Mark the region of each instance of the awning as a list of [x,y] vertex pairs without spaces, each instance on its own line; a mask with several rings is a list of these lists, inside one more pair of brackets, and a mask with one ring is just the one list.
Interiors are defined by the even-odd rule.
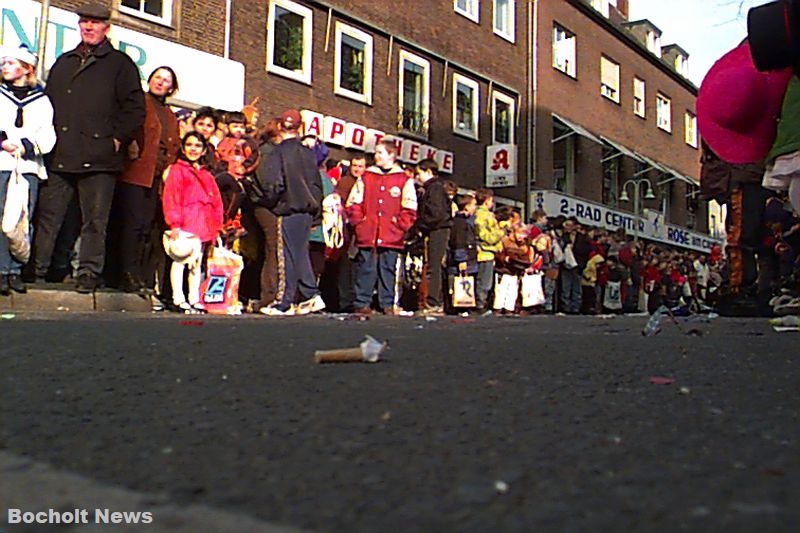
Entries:
[[561,136],[552,140],[552,144],[564,139],[574,134],[580,135],[599,144],[603,144],[603,142],[596,136],[581,126],[570,121],[552,112],[552,117],[562,123],[569,129],[571,130],[570,133]]
[[637,152],[638,157],[644,161],[650,168],[647,170],[653,169],[666,174],[670,172],[662,165],[658,163],[652,159]]
[[669,176],[668,178],[658,183],[658,185],[662,185],[671,181],[677,180],[685,183],[692,186],[697,186],[698,184],[695,180],[688,176],[672,168],[665,165],[661,165]]
[[629,149],[623,145],[609,139],[607,137],[601,136],[602,141],[607,144],[611,146],[619,152],[619,154],[602,159],[603,162],[617,157],[620,155],[624,155],[629,157],[642,163],[646,162],[638,156],[634,151]]

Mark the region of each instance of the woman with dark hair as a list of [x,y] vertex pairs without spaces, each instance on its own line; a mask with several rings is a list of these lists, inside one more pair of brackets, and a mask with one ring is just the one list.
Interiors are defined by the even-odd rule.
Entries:
[[[144,270],[146,241],[153,229],[155,222],[163,220],[159,207],[159,199],[162,186],[162,174],[168,166],[175,161],[180,144],[177,118],[166,103],[166,99],[178,91],[178,81],[173,68],[162,66],[155,69],[148,78],[148,90],[146,99],[146,117],[136,143],[138,149],[129,150],[130,161],[125,170],[119,175],[116,191],[115,213],[119,224],[119,263],[122,276],[119,287],[126,292],[137,292],[145,288],[153,288],[153,271],[146,277]],[[161,249],[157,242],[152,248]]]

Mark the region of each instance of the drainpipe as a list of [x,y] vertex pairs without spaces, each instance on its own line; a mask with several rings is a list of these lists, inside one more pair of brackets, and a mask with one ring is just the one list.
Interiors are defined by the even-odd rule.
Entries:
[[536,166],[536,105],[538,90],[538,0],[532,0],[528,3],[527,22],[527,46],[529,53],[529,60],[527,64],[528,74],[526,82],[527,99],[526,120],[527,124],[526,147],[527,156],[526,161],[526,196],[525,200],[526,210],[526,219],[530,218],[532,211],[532,187],[535,182]]
[[37,80],[44,80],[45,68],[46,44],[47,30],[49,19],[50,0],[41,0],[41,11],[39,21],[37,50],[36,53],[38,62],[37,67]]
[[223,57],[228,60],[230,56],[231,26],[231,12],[232,0],[226,0],[225,11],[225,21],[224,44],[224,48]]

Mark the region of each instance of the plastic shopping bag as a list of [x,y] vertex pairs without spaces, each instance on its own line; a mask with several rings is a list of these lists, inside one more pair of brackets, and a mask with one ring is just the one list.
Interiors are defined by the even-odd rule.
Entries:
[[542,274],[527,274],[522,277],[522,286],[521,290],[522,294],[522,307],[530,307],[542,305],[545,303],[545,297],[542,282]]
[[243,260],[241,256],[229,250],[219,243],[213,249],[207,260],[206,277],[201,285],[201,292],[203,307],[211,314],[219,314],[236,315],[241,314],[242,309],[238,299],[238,292],[243,264]]
[[475,287],[475,280],[474,276],[464,275],[458,275],[453,278],[452,299],[453,308],[470,308],[476,306]]
[[621,282],[617,282],[609,281],[605,288],[603,300],[603,307],[610,310],[621,310],[623,306],[622,303]]
[[10,175],[8,183],[2,221],[2,229],[9,242],[9,251],[20,263],[26,263],[30,256],[29,221],[28,207],[30,190],[28,181],[15,169]]

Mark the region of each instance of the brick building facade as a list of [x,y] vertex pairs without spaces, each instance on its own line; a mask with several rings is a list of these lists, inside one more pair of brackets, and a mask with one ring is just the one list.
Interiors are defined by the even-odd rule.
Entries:
[[[132,41],[128,51],[143,71],[165,63],[177,68],[182,87],[177,104],[191,106],[210,105],[230,110],[258,97],[262,117],[273,116],[289,106],[301,109],[314,131],[329,141],[335,158],[347,159],[357,153],[369,152],[379,135],[395,136],[409,163],[434,153],[450,179],[466,190],[491,184],[503,201],[531,210],[541,204],[542,190],[606,208],[617,217],[633,211],[633,202],[623,200],[639,192],[646,208],[641,214],[661,223],[706,230],[706,207],[695,200],[700,166],[693,112],[697,88],[685,78],[685,53],[678,45],[660,46],[660,30],[650,21],[627,21],[627,1],[591,0],[440,0],[411,5],[361,0],[160,0],[108,0],[121,41]],[[31,0],[1,0],[4,31],[9,24],[7,12],[22,4],[39,5]],[[656,199],[644,200],[645,182],[634,190],[631,179],[647,178]],[[84,1],[54,0],[54,8],[70,10]]]

